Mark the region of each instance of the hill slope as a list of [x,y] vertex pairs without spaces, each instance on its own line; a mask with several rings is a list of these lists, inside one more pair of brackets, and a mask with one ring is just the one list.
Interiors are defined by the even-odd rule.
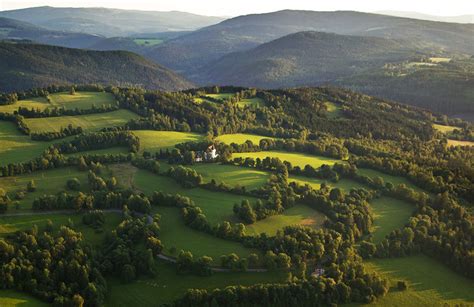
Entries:
[[275,40],[250,50],[225,56],[207,68],[205,78],[207,82],[212,83],[262,87],[270,88],[320,84],[375,67],[381,66],[389,60],[402,60],[416,52],[406,46],[406,42],[370,37],[346,36],[334,34],[317,32],[298,32]]
[[112,9],[104,8],[59,8],[45,6],[0,12],[0,16],[17,19],[35,24],[53,30],[62,30],[109,36],[126,36],[135,33],[173,31],[193,30],[220,22],[224,18],[204,16],[175,11],[169,12],[145,11]]
[[13,19],[0,17],[0,40],[5,39],[14,39],[29,40],[44,44],[56,45],[65,47],[76,48],[85,48],[102,40],[102,37],[95,35],[62,31],[56,31],[50,30],[28,23]]
[[225,56],[204,70],[200,78],[210,84],[229,84],[270,88],[319,85],[328,84],[346,87],[369,94],[427,108],[439,112],[451,114],[463,112],[474,112],[474,107],[472,103],[474,83],[474,59],[464,56],[458,56],[454,59],[446,58],[431,58],[430,53],[424,53],[417,45],[404,41],[370,37],[351,36],[314,32],[301,32],[283,37],[250,50]]
[[166,66],[183,72],[195,81],[199,81],[199,70],[215,60],[229,53],[253,48],[261,44],[289,34],[304,31],[317,31],[348,35],[371,36],[386,38],[411,40],[430,47],[441,48],[452,51],[469,53],[473,53],[474,35],[474,25],[467,25],[427,21],[366,13],[344,11],[330,12],[296,11],[286,10],[264,14],[258,14],[236,17],[180,37],[160,45],[149,52],[148,56],[159,61]]
[[51,84],[88,83],[93,83],[117,85],[136,85],[152,89],[174,90],[187,88],[192,85],[180,76],[161,66],[132,53],[123,51],[89,51],[44,45],[0,43],[0,91],[20,90],[35,87],[43,87]]

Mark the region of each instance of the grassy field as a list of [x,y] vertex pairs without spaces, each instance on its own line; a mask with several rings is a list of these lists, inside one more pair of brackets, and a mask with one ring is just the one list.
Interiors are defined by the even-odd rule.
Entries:
[[84,151],[70,154],[66,154],[66,156],[73,156],[92,155],[96,155],[115,154],[127,154],[130,152],[128,148],[124,147],[113,147],[109,148]]
[[133,186],[146,193],[150,194],[156,191],[161,191],[169,193],[178,194],[189,197],[195,202],[197,206],[201,208],[209,221],[212,224],[222,223],[224,221],[232,221],[234,218],[233,209],[234,203],[241,203],[242,200],[247,199],[252,203],[255,203],[257,199],[247,196],[242,196],[228,193],[211,191],[200,188],[187,189],[182,187],[169,177],[155,175],[150,172],[143,170],[138,170],[135,174],[133,180]]
[[25,119],[26,124],[30,128],[32,132],[59,132],[61,128],[67,127],[70,124],[75,127],[82,127],[84,131],[97,131],[103,128],[108,127],[120,126],[132,119],[138,118],[138,115],[130,111],[124,109],[111,112],[94,114],[73,116],[68,116],[45,118],[33,118]]
[[450,62],[451,60],[451,58],[441,57],[432,57],[428,59],[430,60],[430,61],[434,63],[443,63]]
[[270,174],[260,170],[229,165],[221,165],[213,163],[205,163],[201,164],[197,164],[190,166],[203,176],[205,182],[210,182],[213,178],[218,183],[224,182],[232,186],[241,185],[239,186],[244,186],[249,190],[257,189],[265,185],[269,178]]
[[0,165],[6,165],[10,163],[15,163],[29,161],[41,155],[51,144],[67,140],[69,138],[48,142],[32,141],[29,136],[21,134],[12,122],[0,121]]
[[409,220],[415,208],[413,205],[390,197],[383,197],[372,200],[370,204],[374,214],[373,237],[374,244],[381,241],[393,230],[402,228]]
[[[33,172],[35,173],[11,177],[0,177],[0,187],[9,193],[13,193],[18,191],[25,190],[29,181],[34,180],[37,188],[35,192],[28,192],[24,199],[20,200],[20,210],[29,210],[35,198],[45,194],[55,194],[66,189],[66,180],[73,178],[78,178],[81,182],[81,191],[88,191],[87,176],[87,172],[81,172],[73,168],[61,168],[52,170]],[[14,208],[9,208],[9,213],[14,213],[18,210]]]
[[343,115],[342,114],[341,106],[335,103],[331,102],[326,102],[327,110],[327,117],[331,119],[339,118]]
[[360,168],[356,171],[361,175],[363,175],[371,178],[380,177],[385,181],[385,183],[389,182],[397,186],[401,184],[405,184],[406,186],[419,192],[424,192],[428,193],[426,191],[416,186],[406,178],[405,177],[389,175],[379,171],[371,169],[365,168]]
[[165,131],[141,130],[135,130],[131,131],[140,139],[140,149],[143,151],[156,152],[162,149],[168,149],[172,148],[177,144],[187,142],[196,141],[200,141],[204,139],[204,136],[196,133],[187,132]]
[[31,98],[23,100],[20,100],[13,104],[5,105],[0,105],[0,112],[5,113],[14,113],[14,111],[17,111],[19,107],[21,107],[31,109],[38,109],[43,110],[51,106],[46,99],[47,98],[42,97],[38,97],[36,98]]
[[51,220],[56,230],[62,225],[67,225],[69,219],[73,222],[75,230],[81,232],[86,242],[96,246],[101,244],[105,234],[113,230],[122,220],[121,215],[113,212],[105,212],[106,220],[104,227],[104,232],[100,233],[96,232],[93,228],[83,224],[82,221],[82,214],[50,214],[32,215],[4,217],[0,216],[0,237],[19,231],[30,229],[33,225],[37,225],[40,230],[46,226],[48,220]]
[[12,113],[20,107],[31,109],[33,108],[43,110],[56,107],[60,108],[63,107],[67,109],[89,109],[94,105],[97,107],[104,105],[115,104],[115,100],[112,94],[103,92],[76,92],[75,95],[71,95],[67,92],[62,92],[48,95],[49,101],[43,97],[39,97],[20,100],[14,104],[0,106],[0,112]]
[[433,128],[443,133],[448,133],[452,132],[456,129],[461,129],[455,126],[441,125],[437,124],[433,124]]
[[155,46],[160,44],[164,42],[164,40],[155,38],[138,38],[133,40],[135,44],[136,44],[140,46]]
[[241,99],[238,103],[237,101],[237,105],[241,107],[250,106],[261,107],[265,106],[265,102],[260,98],[257,97],[253,98],[249,98]]
[[344,179],[346,178],[341,179],[336,183],[316,178],[310,178],[302,176],[290,176],[289,179],[290,182],[296,182],[302,185],[308,184],[314,189],[320,189],[322,183],[326,183],[329,187],[336,187],[348,192],[353,188],[359,189],[363,188],[367,190],[370,188],[360,183],[350,179]]
[[246,257],[253,252],[259,254],[259,251],[247,248],[238,242],[221,239],[209,234],[195,230],[185,225],[180,212],[180,208],[170,207],[154,207],[152,212],[161,214],[160,227],[160,239],[163,243],[165,247],[163,253],[172,256],[178,256],[170,252],[170,248],[174,247],[177,251],[184,250],[191,251],[195,257],[206,255],[212,257],[216,265],[219,265],[221,255],[226,254],[235,253],[241,257]]
[[448,146],[474,146],[474,142],[470,141],[464,141],[454,140],[448,139],[447,142]]
[[12,290],[0,290],[0,306],[5,307],[43,307],[50,306],[50,304],[45,303],[34,297],[26,293],[16,291]]
[[281,151],[264,151],[260,152],[240,153],[234,153],[231,158],[243,157],[241,158],[251,157],[255,159],[258,158],[263,159],[267,157],[273,157],[278,158],[282,161],[286,161],[290,162],[294,166],[298,166],[303,168],[308,164],[316,168],[320,167],[324,164],[328,165],[332,165],[336,163],[340,163],[343,161],[335,159],[326,157],[319,156],[315,156],[301,153],[293,153]]
[[275,139],[275,138],[257,135],[251,134],[235,133],[237,134],[227,134],[219,136],[215,139],[218,141],[227,144],[235,143],[238,144],[242,144],[246,142],[248,140],[252,141],[253,144],[259,144],[260,140],[265,139]]
[[246,225],[246,234],[251,235],[257,235],[261,233],[265,233],[270,236],[275,235],[277,231],[287,226],[291,226],[300,225],[315,228],[321,228],[325,219],[325,215],[303,204],[298,204],[286,210],[285,210],[283,214],[271,216],[265,219],[250,225]]
[[[377,306],[454,306],[463,303],[465,307],[474,305],[474,281],[463,277],[448,268],[442,264],[424,255],[417,255],[401,258],[378,259],[367,262],[367,268],[378,272],[390,280],[392,288],[389,293],[385,297],[373,304]],[[399,291],[395,288],[398,280],[403,280],[409,283],[409,289],[406,291]]]
[[220,93],[218,94],[207,94],[204,96],[209,97],[214,99],[218,99],[223,101],[227,100],[231,98],[236,94],[234,93]]
[[142,307],[153,306],[158,306],[162,304],[169,303],[183,295],[188,288],[212,289],[221,288],[232,285],[249,285],[259,283],[282,282],[286,280],[287,274],[283,272],[259,273],[242,272],[220,273],[216,273],[208,277],[202,277],[190,275],[178,275],[173,265],[162,262],[158,262],[156,267],[159,275],[155,278],[140,279],[130,284],[123,284],[117,280],[108,280],[111,291],[105,306],[115,307],[142,306]]

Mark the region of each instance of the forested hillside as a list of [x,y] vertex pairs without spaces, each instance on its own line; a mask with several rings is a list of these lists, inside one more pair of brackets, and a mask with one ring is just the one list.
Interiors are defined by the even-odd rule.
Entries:
[[450,55],[440,49],[425,48],[413,42],[372,37],[351,36],[314,32],[299,32],[267,43],[247,51],[229,54],[201,70],[200,77],[204,82],[211,84],[230,84],[273,88],[330,84],[349,88],[369,94],[449,114],[456,114],[464,112],[474,112],[473,96],[474,80],[474,64],[472,56],[459,54]]
[[171,71],[140,56],[129,52],[121,51],[90,51],[35,44],[0,43],[0,90],[5,91],[20,90],[35,87],[40,87],[52,84],[67,84],[90,83],[139,86],[152,89],[160,89],[175,90],[191,87],[190,83],[180,76]]

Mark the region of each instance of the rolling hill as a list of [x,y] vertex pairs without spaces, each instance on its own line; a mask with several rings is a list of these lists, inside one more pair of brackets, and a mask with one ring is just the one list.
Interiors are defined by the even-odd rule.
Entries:
[[350,11],[323,12],[286,10],[270,13],[241,16],[226,20],[218,24],[207,27],[169,41],[154,48],[147,54],[150,58],[160,61],[163,65],[182,72],[194,81],[199,82],[200,70],[221,57],[232,52],[247,50],[262,44],[289,34],[304,31],[310,31],[329,32],[338,34],[377,37],[413,41],[431,48],[441,48],[448,51],[468,53],[473,53],[474,35],[474,25],[466,24],[443,23]]
[[474,112],[474,107],[472,103],[474,83],[474,59],[459,55],[453,58],[434,57],[432,53],[411,42],[373,37],[350,36],[316,32],[299,32],[261,45],[251,50],[230,54],[203,69],[202,80],[210,84],[228,84],[269,88],[322,85],[329,84],[344,87],[380,97],[427,108],[437,112],[452,114],[467,112]]
[[39,43],[74,48],[86,48],[93,44],[95,44],[104,39],[101,36],[63,31],[56,31],[50,30],[25,22],[13,19],[0,17],[0,40],[4,39],[25,40],[30,40]]
[[328,82],[376,67],[380,67],[390,60],[403,60],[415,54],[414,48],[408,48],[410,44],[403,41],[389,40],[383,38],[351,36],[317,32],[298,32],[261,45],[251,50],[227,55],[214,63],[206,71],[205,81],[211,84],[230,84],[270,88],[287,87],[293,87],[299,85],[314,85]]
[[127,10],[101,8],[60,8],[45,6],[7,11],[0,12],[0,17],[6,17],[24,21],[53,30],[79,32],[110,37],[119,36],[127,36],[136,33],[174,31],[182,31],[193,30],[220,22],[224,18],[197,15],[183,12],[172,11],[168,12]]
[[52,84],[75,84],[94,83],[116,85],[127,85],[140,86],[151,89],[176,90],[191,87],[192,84],[173,72],[136,54],[124,51],[90,51],[52,46],[32,44],[19,44],[2,42],[0,46],[0,91],[21,90],[36,87],[42,87]]

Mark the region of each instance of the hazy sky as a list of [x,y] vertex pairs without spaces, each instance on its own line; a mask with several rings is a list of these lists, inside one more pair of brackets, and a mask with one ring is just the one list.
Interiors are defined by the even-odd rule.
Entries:
[[469,14],[474,14],[474,0],[451,0],[447,1],[433,0],[329,0],[322,1],[318,0],[205,0],[78,0],[0,0],[0,10],[5,10],[46,5],[60,7],[104,7],[129,9],[167,11],[174,10],[185,11],[203,15],[226,16],[235,16],[244,14],[268,12],[284,9],[302,9],[320,11],[343,10],[353,10],[369,12],[384,10],[415,11],[428,14],[446,16]]

